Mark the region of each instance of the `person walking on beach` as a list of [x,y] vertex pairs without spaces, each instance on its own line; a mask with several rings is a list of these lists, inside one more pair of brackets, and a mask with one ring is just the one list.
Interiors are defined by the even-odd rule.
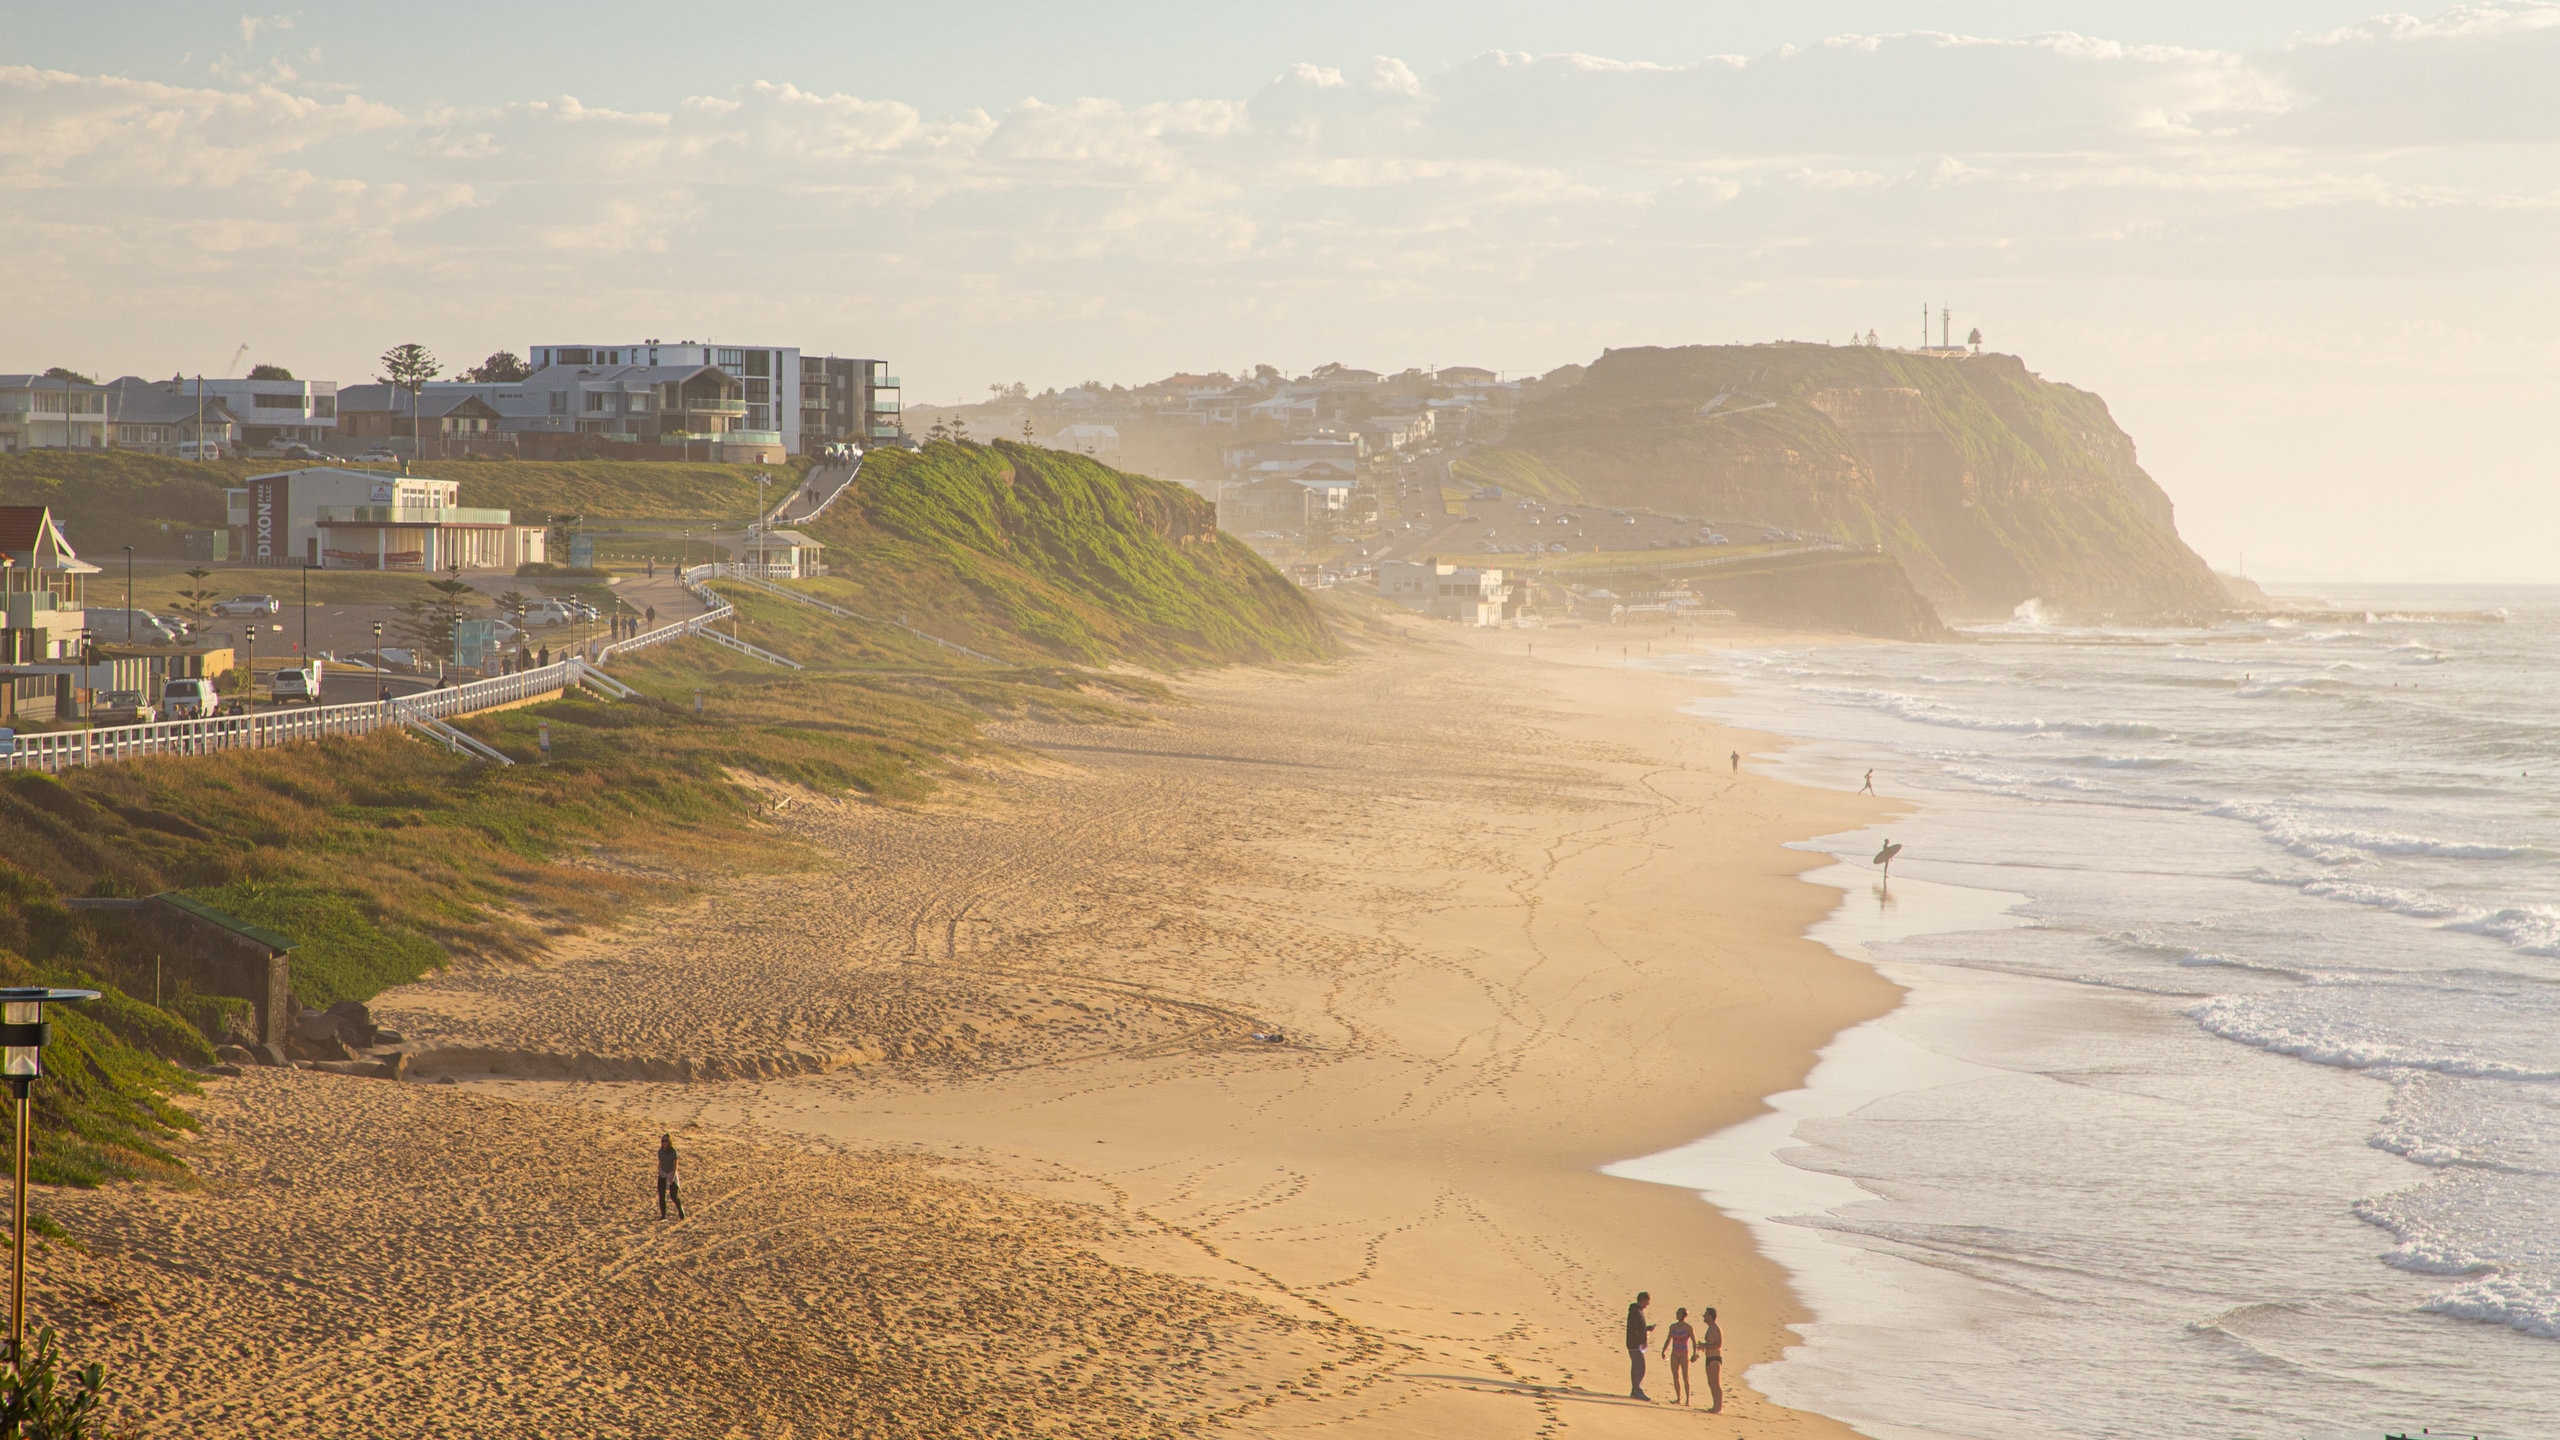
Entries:
[[1631,1363],[1631,1398],[1650,1402],[1650,1398],[1642,1388],[1646,1367],[1646,1355],[1650,1345],[1650,1331],[1655,1327],[1645,1321],[1644,1313],[1650,1299],[1649,1293],[1640,1292],[1627,1309],[1625,1339]]
[[1739,760],[1739,756],[1738,749],[1730,753],[1730,764],[1733,773],[1738,774]]
[[1871,768],[1866,771],[1861,793],[1870,794],[1875,794],[1873,783],[1874,770]]
[[672,1142],[671,1134],[663,1134],[657,1154],[657,1192],[660,1217],[665,1219],[670,1201],[674,1203],[676,1218],[685,1218],[678,1172],[678,1153]]
[[1720,1378],[1722,1336],[1715,1307],[1705,1307],[1700,1314],[1706,1328],[1698,1343],[1705,1375],[1711,1394],[1711,1404],[1707,1413],[1721,1413],[1722,1397]]
[[1689,1311],[1684,1307],[1675,1310],[1675,1320],[1667,1329],[1662,1353],[1671,1365],[1672,1385],[1675,1402],[1684,1406],[1692,1404],[1689,1369],[1693,1356],[1696,1333],[1688,1318]]

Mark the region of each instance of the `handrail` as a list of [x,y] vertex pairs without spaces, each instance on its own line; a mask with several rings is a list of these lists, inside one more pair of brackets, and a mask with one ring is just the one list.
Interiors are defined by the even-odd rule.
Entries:
[[443,743],[452,751],[504,767],[511,767],[516,763],[509,757],[439,719],[404,711],[402,717],[407,724]]
[[763,661],[796,670],[806,669],[801,663],[721,632],[702,621],[697,621],[699,636]]

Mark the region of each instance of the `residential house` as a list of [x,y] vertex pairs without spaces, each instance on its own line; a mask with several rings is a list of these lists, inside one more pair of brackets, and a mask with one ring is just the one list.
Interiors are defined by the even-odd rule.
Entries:
[[1285,535],[1303,535],[1322,501],[1307,487],[1285,476],[1225,485],[1217,501],[1219,528],[1246,536],[1269,532]]
[[338,388],[337,382],[257,379],[197,379],[188,382],[191,389],[199,387],[208,398],[219,398],[239,422],[241,445],[254,449],[300,444],[326,449],[336,439]]
[[1489,385],[1498,383],[1499,378],[1496,372],[1479,367],[1463,366],[1441,367],[1432,377],[1440,384],[1457,387]]
[[475,390],[429,387],[414,394],[404,387],[378,383],[345,387],[339,394],[338,418],[341,441],[350,448],[373,443],[401,454],[442,458],[511,453],[516,447],[515,433],[502,429],[503,414]]
[[1353,428],[1371,452],[1380,453],[1422,448],[1434,434],[1435,420],[1431,412],[1426,410],[1419,413],[1376,417]]
[[108,414],[113,448],[160,455],[206,458],[242,445],[242,429],[227,403],[218,394],[200,393],[193,381],[174,380],[155,382],[127,375],[108,385]]
[[0,506],[0,724],[53,720],[73,712],[83,656],[85,583],[99,568],[80,560],[45,506]]
[[587,436],[609,441],[677,447],[705,459],[749,463],[779,462],[784,457],[777,433],[749,429],[744,383],[719,366],[698,364],[558,364],[516,382],[433,382],[424,387],[422,401],[432,414],[437,397],[471,395],[498,412],[497,430],[523,437],[542,435]]
[[1381,596],[1424,613],[1474,626],[1498,625],[1504,617],[1513,592],[1502,570],[1428,561],[1384,561],[1377,568],[1377,582]]
[[1044,443],[1050,448],[1088,455],[1106,464],[1117,465],[1121,458],[1122,442],[1120,433],[1116,426],[1093,424],[1070,424],[1059,429]]
[[32,374],[0,374],[0,454],[42,449],[108,449],[111,437],[108,415],[109,395],[108,387]]
[[516,524],[508,510],[460,507],[459,482],[332,467],[312,467],[252,477],[244,487],[226,491],[232,525],[244,531],[243,557],[252,565],[440,572],[457,566],[465,570],[506,570],[547,559],[547,530],[541,525]]

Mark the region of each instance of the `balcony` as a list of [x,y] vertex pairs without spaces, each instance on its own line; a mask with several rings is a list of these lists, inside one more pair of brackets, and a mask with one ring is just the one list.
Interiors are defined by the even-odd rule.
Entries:
[[684,398],[667,407],[667,413],[693,415],[720,415],[743,416],[747,408],[745,400],[696,399]]
[[317,523],[324,525],[476,526],[503,525],[511,523],[511,512],[503,509],[473,507],[383,506],[324,506],[318,508]]

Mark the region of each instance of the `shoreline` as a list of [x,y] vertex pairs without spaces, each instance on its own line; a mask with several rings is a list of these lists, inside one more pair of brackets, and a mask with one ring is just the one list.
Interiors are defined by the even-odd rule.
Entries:
[[[463,1078],[447,1088],[346,1080],[364,1104],[330,1128],[429,1173],[454,1164],[438,1115],[494,1116],[529,1136],[508,1163],[572,1189],[606,1184],[593,1156],[552,1157],[664,1126],[687,1147],[845,1179],[881,1166],[928,1186],[1081,1217],[1084,1304],[1101,1314],[1148,1276],[1193,1298],[1145,1302],[1162,1335],[1082,1352],[1151,1377],[1114,1391],[1249,1433],[1527,1437],[1564,1424],[1604,1435],[1675,1433],[1695,1415],[1627,1402],[1617,1319],[1632,1291],[1725,1311],[1730,1415],[1757,1436],[1849,1437],[1848,1425],[1757,1397],[1741,1377],[1782,1354],[1807,1312],[1743,1223],[1672,1189],[1604,1171],[1770,1112],[1840,1033],[1901,1003],[1895,985],[1805,935],[1837,903],[1796,841],[1868,825],[1891,807],[1730,770],[1725,751],[1771,743],[1683,712],[1706,678],[1499,652],[1499,640],[1389,622],[1404,633],[1336,666],[1196,674],[1144,724],[1117,729],[1014,719],[989,733],[1028,761],[922,807],[804,801],[779,821],[826,857],[813,872],[739,880],[680,922],[611,933],[552,964],[447,974],[381,997],[377,1014],[449,1051],[575,1056],[603,1077],[637,1055],[729,1064],[729,1080]],[[48,1196],[76,1233],[103,1235],[83,1284],[169,1292],[161,1322],[355,1388],[363,1367],[295,1359],[329,1325],[234,1318],[167,1268],[209,1274],[295,1236],[293,1266],[345,1264],[312,1214],[354,1201],[318,1177],[272,1188],[224,1180],[209,1192]],[[605,1342],[564,1353],[560,1327],[611,1303],[532,1230],[507,1240],[544,1280],[504,1353],[570,1403],[656,1361]],[[233,1080],[206,1102],[210,1149],[228,1154],[327,1110],[335,1084],[294,1075]],[[934,1276],[1006,1263],[983,1234],[917,1230],[899,1252]],[[879,1389],[863,1349],[812,1354],[787,1316],[752,1316],[819,1381]],[[148,1394],[179,1380],[143,1329],[110,1323],[91,1333]],[[1002,1326],[1041,1366],[1078,1366],[1037,1303]],[[824,1270],[798,1282],[828,1292],[940,1282]],[[489,1423],[474,1392],[419,1412],[418,1426]],[[722,1193],[723,1160],[696,1201],[713,1227],[750,1222]],[[995,1372],[948,1403],[1016,1403]],[[964,1301],[945,1344],[965,1344],[978,1309]],[[691,1414],[655,1418],[666,1434],[697,1433]],[[1197,1374],[1184,1354],[1234,1357]]]

